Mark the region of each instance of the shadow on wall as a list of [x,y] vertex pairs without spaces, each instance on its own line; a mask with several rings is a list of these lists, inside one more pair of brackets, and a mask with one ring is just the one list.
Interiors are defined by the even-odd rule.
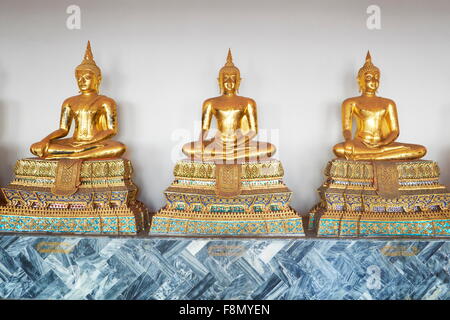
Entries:
[[[19,147],[17,145],[11,146],[6,145],[2,144],[0,147],[0,152],[1,156],[0,163],[0,186],[4,186],[8,184],[12,180],[13,176],[13,171],[15,163],[17,159]],[[7,111],[6,105],[7,105],[4,101],[0,100],[0,137],[4,135],[6,124],[5,122],[7,118],[6,109]]]
[[[335,156],[333,150],[334,145],[343,142],[342,123],[342,104],[345,99],[359,95],[359,91],[355,91],[355,79],[354,72],[351,71],[350,67],[345,75],[342,84],[342,95],[331,102],[327,103],[325,107],[327,109],[326,116],[324,120],[325,127],[333,130],[322,130],[318,141],[325,141],[329,140],[331,135],[333,137],[331,145],[323,145],[322,148],[327,149],[323,151],[325,162],[332,160]],[[352,131],[355,132],[356,124],[355,120],[353,119]],[[327,163],[324,163],[324,168]]]
[[[107,95],[112,94],[111,98],[115,100],[120,100],[123,96],[123,89],[128,80],[127,73],[122,72],[121,60],[116,57],[114,57],[111,64],[106,65],[101,63],[101,61],[96,61],[99,67],[102,71],[102,83],[100,89],[100,94],[104,94]],[[94,52],[94,58],[95,56],[95,50]]]
[[354,65],[350,62],[347,70],[341,82],[342,86],[342,95],[337,96],[325,103],[321,103],[318,107],[326,110],[325,117],[314,121],[322,121],[321,127],[325,127],[325,130],[318,130],[314,132],[315,138],[314,150],[311,151],[316,162],[314,165],[314,170],[309,170],[305,172],[309,173],[304,178],[306,182],[305,188],[308,189],[302,191],[309,193],[308,200],[301,204],[300,212],[306,214],[319,200],[317,193],[317,189],[321,186],[325,179],[324,170],[328,162],[336,157],[333,152],[334,145],[343,141],[341,119],[341,107],[343,100],[349,97],[358,95],[357,88],[355,85],[355,77],[353,69]]
[[[341,102],[338,97],[336,100],[325,104],[326,111],[326,116],[323,120],[326,128],[328,128],[331,130],[321,130],[318,136],[318,147],[320,148],[319,157],[322,167],[325,168],[327,162],[333,159],[335,156],[332,150],[334,145],[342,140],[341,119]],[[319,186],[323,181],[323,169],[321,172]],[[319,142],[322,141],[332,141],[332,144],[324,144]]]
[[165,199],[163,191],[169,186],[173,179],[173,165],[169,160],[161,164],[161,157],[155,157],[155,155],[161,154],[162,150],[152,145],[147,145],[139,147],[131,143],[127,145],[130,151],[126,153],[125,158],[129,159],[133,166],[133,174],[132,179],[138,188],[139,190],[137,197],[139,201],[143,202],[151,212],[155,212],[161,208],[165,203]]
[[[431,159],[437,161],[440,169],[440,177],[441,183],[445,185],[450,189],[450,147],[446,145],[442,150],[438,150],[440,157],[437,159]],[[450,130],[448,127],[448,120],[450,116],[450,106],[447,102],[442,107],[443,112],[440,118],[440,123],[435,125],[438,131],[439,129],[439,133],[443,134],[442,138],[445,140],[448,140]]]
[[[10,182],[13,176],[13,170],[17,156],[18,148],[17,144],[14,147],[5,145],[0,145],[0,152],[1,156],[0,165],[0,186],[4,186]],[[8,78],[7,74],[3,70],[2,66],[0,65],[0,137],[5,136],[7,128],[7,124],[6,122],[8,118],[7,113],[7,106],[8,104],[5,100],[1,99],[3,95],[3,89],[6,85]]]
[[[323,121],[325,125],[330,130],[322,130],[317,132],[317,138],[316,142],[317,144],[314,157],[318,165],[314,165],[314,170],[308,170],[308,177],[304,177],[307,179],[309,188],[303,192],[313,192],[312,198],[312,202],[305,203],[302,209],[303,209],[304,215],[319,202],[319,197],[316,190],[323,184],[325,178],[324,174],[324,170],[328,162],[335,158],[335,156],[332,150],[333,146],[340,141],[340,135],[341,129],[340,120],[341,110],[339,98],[333,101],[323,104],[323,108],[326,108],[326,115]],[[322,143],[325,141],[332,141],[332,143]]]
[[117,118],[118,134],[111,139],[117,140],[127,145],[127,151],[125,156],[128,156],[130,149],[128,146],[131,141],[127,141],[131,137],[135,137],[139,135],[138,126],[133,124],[138,124],[139,115],[137,111],[136,113],[137,107],[135,104],[128,101],[124,101],[119,97],[110,97],[115,100],[117,105]]
[[445,160],[441,163],[439,163],[440,170],[441,176],[441,183],[447,186],[448,187],[450,187],[450,148],[445,149],[442,154],[443,156],[441,157]]

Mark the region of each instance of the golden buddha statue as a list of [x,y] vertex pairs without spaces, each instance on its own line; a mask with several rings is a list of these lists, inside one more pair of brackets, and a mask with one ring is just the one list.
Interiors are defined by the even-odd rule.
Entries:
[[[0,208],[0,231],[29,232],[48,232],[78,234],[134,235],[147,233],[150,223],[148,210],[137,198],[138,189],[132,180],[133,171],[131,161],[120,157],[126,150],[125,145],[109,139],[117,133],[116,104],[114,100],[98,93],[101,80],[101,72],[93,58],[90,42],[88,42],[83,61],[74,71],[80,94],[65,100],[62,105],[59,128],[40,141],[30,147],[31,152],[40,158],[28,158],[18,160],[14,169],[14,177],[10,184],[0,189],[5,201]],[[71,138],[60,139],[69,134],[73,119],[75,123],[74,133]]]
[[[439,183],[439,167],[435,161],[419,159],[427,153],[424,146],[395,142],[399,134],[399,124],[396,107],[394,101],[376,96],[380,78],[380,70],[372,64],[369,51],[364,65],[358,72],[358,82],[362,95],[344,100],[342,107],[342,119],[345,142],[336,145],[333,151],[339,158],[329,161],[324,172],[325,180],[318,190],[321,199],[310,211],[309,227],[317,232],[317,236],[338,237],[403,237],[420,236],[433,237],[449,235],[449,214],[450,194],[444,185]],[[352,122],[355,117],[357,126],[353,137]]]
[[[98,94],[101,81],[101,71],[94,61],[89,40],[87,46],[83,61],[75,70],[75,75],[81,94],[69,98],[63,101],[60,120],[60,128],[50,134],[39,142],[35,143],[30,147],[30,151],[36,156],[47,159],[57,159],[61,158],[70,159],[92,159],[120,157],[126,150],[126,146],[119,142],[110,140],[111,137],[117,134],[117,125],[116,104],[114,100],[108,97]],[[75,122],[75,128],[73,137],[64,139],[59,139],[66,136],[69,132],[71,125],[73,119]]]
[[[343,134],[346,142],[337,144],[333,150],[338,157],[350,160],[405,160],[418,159],[422,157],[426,154],[426,148],[420,145],[401,143],[395,141],[399,135],[399,126],[397,112],[395,102],[389,99],[376,96],[380,78],[380,70],[372,64],[370,53],[368,52],[364,66],[359,70],[357,78],[362,96],[354,97],[344,100],[342,107],[342,114]],[[357,126],[355,135],[352,139],[352,125],[353,117],[356,117]]]
[[[235,236],[272,234],[304,236],[302,218],[290,207],[291,191],[283,182],[284,170],[280,161],[270,158],[275,152],[275,148],[272,144],[253,140],[258,133],[256,104],[254,100],[237,95],[241,79],[239,70],[233,63],[230,49],[225,66],[221,68],[218,79],[221,96],[208,99],[203,103],[201,135],[198,141],[185,144],[181,151],[190,158],[178,161],[175,166],[173,183],[165,190],[166,204],[152,218],[150,233],[170,235],[222,235]],[[209,132],[213,116],[217,121],[217,134]]]
[[[182,150],[185,155],[192,159],[205,161],[224,162],[232,162],[236,163],[244,161],[265,159],[270,157],[275,153],[276,149],[274,145],[264,142],[252,141],[258,132],[256,103],[253,99],[237,95],[241,79],[239,69],[233,64],[231,52],[229,49],[225,66],[221,68],[218,79],[220,90],[222,95],[220,96],[208,99],[203,103],[202,116],[202,129],[199,141],[188,143],[184,145]],[[211,139],[206,139],[211,125],[211,121],[214,116],[217,121],[217,125],[218,133]]]

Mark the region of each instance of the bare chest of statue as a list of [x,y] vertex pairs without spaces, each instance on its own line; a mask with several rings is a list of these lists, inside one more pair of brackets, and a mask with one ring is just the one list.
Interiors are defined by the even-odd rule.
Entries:
[[368,105],[367,104],[363,105],[357,103],[355,109],[355,115],[357,118],[358,127],[357,131],[357,135],[363,139],[378,140],[382,137],[382,122],[386,116],[387,110],[387,106],[379,102]]
[[222,132],[222,133],[226,133],[231,134],[238,129],[240,129],[241,123],[241,119],[245,116],[245,111],[246,105],[235,105],[231,106],[226,104],[219,104],[217,105],[213,105],[213,112],[217,120],[218,130]]
[[91,140],[98,131],[96,124],[98,123],[98,119],[101,115],[101,102],[93,99],[91,100],[80,100],[75,102],[71,104],[71,108],[72,114],[75,124],[75,129],[73,139],[79,141],[87,141]]

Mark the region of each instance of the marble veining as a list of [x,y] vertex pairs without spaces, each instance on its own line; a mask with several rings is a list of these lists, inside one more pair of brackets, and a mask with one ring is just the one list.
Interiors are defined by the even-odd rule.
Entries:
[[201,239],[150,237],[145,238],[14,235],[0,235],[0,299],[228,299],[450,299],[450,241],[445,239],[432,240],[414,239],[393,240],[383,239],[319,239],[315,238],[289,239]]

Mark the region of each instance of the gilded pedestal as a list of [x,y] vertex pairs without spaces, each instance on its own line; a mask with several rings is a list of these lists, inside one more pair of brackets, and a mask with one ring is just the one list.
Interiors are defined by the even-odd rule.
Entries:
[[[149,223],[147,209],[135,198],[138,190],[131,179],[132,167],[130,160],[118,159],[80,161],[78,174],[69,167],[60,170],[58,166],[61,160],[48,160],[31,158],[17,161],[14,171],[15,176],[12,182],[6,187],[1,188],[6,205],[0,206],[0,231],[25,232],[47,232],[101,234],[132,235],[144,232]],[[72,180],[78,180],[76,187],[72,190],[67,189]]]
[[423,160],[407,161],[353,161],[341,159],[330,161],[325,169],[326,181],[319,190],[321,201],[311,211],[309,228],[316,228],[318,236],[394,236],[416,236],[433,237],[450,236],[450,194],[446,187],[439,183],[439,169],[436,162]]
[[[174,170],[175,180],[165,192],[167,203],[152,219],[150,233],[157,234],[188,235],[228,235],[232,236],[251,235],[286,235],[303,236],[302,218],[289,206],[292,192],[284,185],[282,180],[284,173],[281,163],[275,160],[256,163],[243,163],[229,167],[231,176],[218,179],[217,174],[218,167],[212,162],[201,162],[184,160],[177,163]],[[238,179],[234,179],[236,172],[239,174]],[[224,190],[227,196],[223,196]]]

